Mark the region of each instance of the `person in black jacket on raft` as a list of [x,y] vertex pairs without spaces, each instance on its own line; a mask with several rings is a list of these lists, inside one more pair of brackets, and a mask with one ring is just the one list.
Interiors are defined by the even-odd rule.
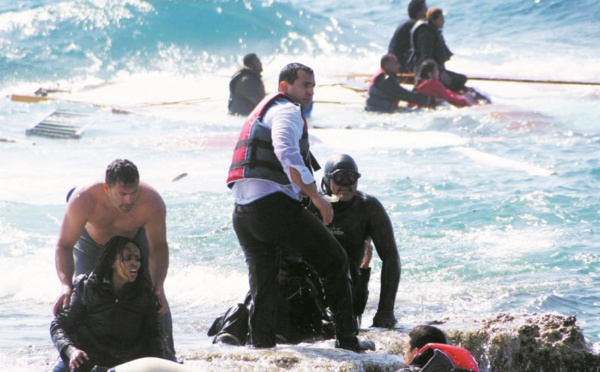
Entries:
[[401,65],[401,72],[414,72],[415,67],[414,63],[411,59],[412,45],[411,40],[412,30],[417,21],[425,19],[428,8],[425,0],[411,0],[407,8],[409,19],[400,24],[395,31],[389,43],[388,52],[395,54]]
[[[459,93],[466,89],[467,76],[463,74],[457,73],[446,69],[445,63],[449,61],[453,54],[448,47],[443,36],[442,32],[445,22],[445,17],[441,8],[432,8],[427,11],[426,17],[427,21],[419,20],[413,27],[411,34],[415,63],[414,69],[415,75],[417,78],[419,68],[423,62],[429,59],[433,59],[437,63],[440,70],[440,81],[449,89],[455,92]],[[418,84],[418,80],[414,83]]]
[[[322,192],[331,200],[334,212],[333,222],[327,226],[347,253],[352,282],[353,312],[359,325],[368,300],[370,272],[369,263],[372,256],[371,240],[382,262],[381,287],[378,308],[373,320],[372,327],[392,328],[398,325],[394,313],[394,306],[401,274],[401,264],[390,219],[381,203],[374,197],[357,190],[358,180],[361,176],[354,160],[348,154],[337,155],[326,162],[321,185]],[[307,264],[289,252],[284,251],[280,273],[280,283],[281,293],[276,323],[278,340],[289,343],[332,338],[331,318],[325,304],[323,292],[318,274]],[[227,310],[224,315],[216,319],[208,333],[209,336],[215,336],[213,342],[237,345],[245,345],[247,341],[248,325],[248,309],[253,305],[248,294],[243,302]],[[316,209],[310,208],[316,215]]]
[[396,56],[391,53],[387,53],[381,58],[379,71],[371,78],[368,89],[368,95],[365,108],[366,111],[385,112],[395,112],[399,107],[399,101],[405,101],[423,107],[430,107],[435,105],[435,101],[432,97],[418,93],[412,92],[402,87],[397,76],[400,70],[400,64]]

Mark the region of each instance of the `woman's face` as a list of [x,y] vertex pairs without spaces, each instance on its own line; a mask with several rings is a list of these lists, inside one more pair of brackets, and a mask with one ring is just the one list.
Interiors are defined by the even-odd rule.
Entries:
[[113,270],[113,284],[124,284],[128,282],[133,282],[136,280],[141,264],[141,256],[139,248],[134,243],[128,242],[121,255],[117,255],[112,266]]
[[445,18],[443,14],[440,14],[438,18],[437,19],[432,21],[432,24],[436,26],[438,29],[442,29],[444,26],[445,22]]

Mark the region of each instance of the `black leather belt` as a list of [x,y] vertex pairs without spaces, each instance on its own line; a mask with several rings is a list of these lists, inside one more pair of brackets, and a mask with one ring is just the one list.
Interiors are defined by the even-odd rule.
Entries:
[[[275,192],[277,193],[270,194],[257,200],[253,201],[248,204],[243,205],[235,204],[234,209],[234,213],[252,213],[257,211],[266,206],[281,203],[280,199],[286,202],[294,202],[291,198],[285,194],[281,192]],[[307,198],[309,202],[309,204],[311,199]]]
[[256,207],[251,205],[241,205],[235,204],[235,208],[234,209],[236,213],[251,213],[255,211],[256,209]]

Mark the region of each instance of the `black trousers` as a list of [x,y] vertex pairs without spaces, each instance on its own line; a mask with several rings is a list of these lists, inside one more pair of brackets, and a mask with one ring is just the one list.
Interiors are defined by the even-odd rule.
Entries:
[[313,214],[305,209],[301,204],[282,193],[274,193],[244,206],[236,205],[233,214],[233,226],[245,254],[249,275],[250,290],[254,305],[251,309],[249,322],[250,344],[259,348],[272,347],[276,346],[276,319],[279,294],[279,283],[278,278],[282,247],[286,247],[294,251],[316,270],[322,280],[327,304],[332,311],[337,341],[342,343],[356,340],[357,326],[353,313],[351,282],[348,269],[348,261],[345,251],[322,222]]

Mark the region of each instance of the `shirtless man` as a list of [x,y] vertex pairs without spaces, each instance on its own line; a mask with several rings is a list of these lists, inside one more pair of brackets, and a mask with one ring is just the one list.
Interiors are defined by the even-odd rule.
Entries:
[[137,167],[129,160],[117,159],[108,165],[104,182],[98,182],[76,188],[70,196],[66,211],[61,226],[55,250],[55,263],[58,276],[62,286],[62,291],[55,304],[53,310],[55,315],[64,307],[68,307],[73,283],[73,277],[92,270],[103,245],[115,235],[119,235],[131,238],[144,250],[143,256],[148,257],[148,270],[155,294],[160,304],[159,315],[163,315],[164,330],[169,337],[169,344],[172,345],[170,314],[163,286],[169,263],[168,245],[166,237],[166,205],[156,190],[146,183],[140,182]]

